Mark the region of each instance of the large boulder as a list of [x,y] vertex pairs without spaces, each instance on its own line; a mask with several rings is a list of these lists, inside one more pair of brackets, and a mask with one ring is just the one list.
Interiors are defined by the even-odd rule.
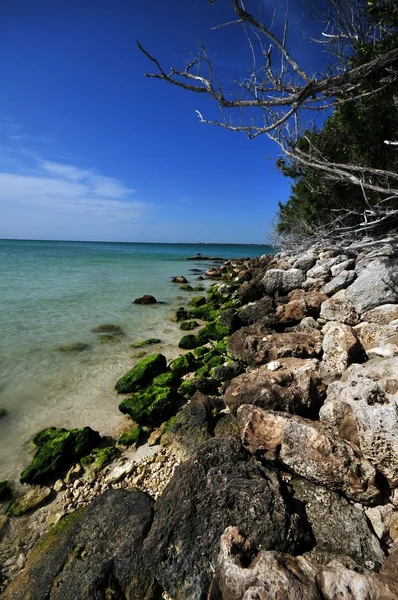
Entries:
[[144,566],[142,558],[142,543],[151,525],[153,512],[153,501],[144,493],[136,491],[109,490],[97,498],[87,507],[79,510],[60,521],[47,535],[40,539],[28,558],[25,568],[8,587],[1,597],[5,600],[99,600],[105,598],[127,598],[134,600],[161,600],[161,590]]
[[22,471],[20,479],[21,483],[38,484],[50,482],[58,478],[75,462],[84,456],[90,454],[91,450],[100,442],[100,434],[89,427],[69,430],[50,427],[35,435],[33,439],[33,443],[36,449],[33,459],[30,465]]
[[349,325],[354,325],[359,324],[360,318],[352,302],[348,299],[346,290],[341,290],[335,294],[321,305],[320,317],[327,321],[337,321]]
[[345,441],[336,434],[329,431],[327,427],[317,422],[311,421],[298,416],[285,413],[267,411],[251,405],[241,405],[237,414],[244,445],[252,452],[261,452],[297,475],[311,482],[345,495],[349,499],[359,502],[373,504],[380,500],[381,494],[376,484],[376,469]]
[[264,289],[262,284],[258,282],[254,281],[249,281],[251,282],[246,282],[241,285],[237,291],[237,296],[242,304],[244,304],[258,300],[264,295]]
[[361,363],[366,361],[367,357],[364,349],[356,333],[352,327],[342,323],[332,321],[327,323],[322,330],[324,334],[323,343],[323,357],[321,365],[321,372],[324,379],[329,383],[342,375],[342,374],[351,363]]
[[122,377],[117,382],[115,388],[118,393],[125,394],[134,392],[144,388],[158,375],[162,373],[166,370],[167,364],[166,358],[161,354],[152,354],[142,359]]
[[274,371],[269,370],[268,364],[240,375],[231,381],[224,395],[224,401],[232,414],[236,413],[241,404],[252,404],[270,410],[278,410],[308,416],[315,415],[319,409],[325,396],[325,387],[321,382],[319,374],[319,361],[315,359],[284,358],[279,361],[279,368]]
[[276,310],[276,315],[281,323],[297,323],[307,316],[318,317],[320,312],[320,308],[323,302],[327,299],[327,295],[314,291],[305,292],[304,290],[295,290],[288,295],[288,302],[279,304]]
[[332,428],[339,436],[358,448],[361,452],[386,478],[392,487],[398,487],[398,357],[388,359],[374,359],[362,365],[352,365],[344,374],[342,381],[335,382],[330,385],[327,392],[327,399],[320,412],[321,422]]
[[324,290],[323,290],[326,295],[331,296],[341,290],[346,288],[355,280],[356,276],[355,271],[345,271],[343,270],[328,283],[324,286]]
[[387,573],[358,572],[354,565],[349,569],[344,563],[349,561],[331,559],[329,563],[320,564],[305,556],[293,557],[273,551],[258,550],[255,544],[236,527],[229,527],[222,535],[216,571],[207,598],[213,600],[334,600],[338,598],[344,600],[395,600],[398,596],[398,586],[393,568]]
[[311,540],[303,528],[302,518],[295,512],[294,503],[288,500],[288,493],[275,473],[248,459],[248,455],[237,438],[209,440],[186,462],[177,468],[173,477],[156,503],[154,521],[145,543],[147,565],[170,596],[175,599],[196,600],[206,597],[218,553],[220,537],[226,527],[234,524],[246,531],[255,543],[265,549],[276,549],[293,553],[304,551]]
[[263,364],[268,362],[287,357],[306,358],[315,358],[319,357],[322,350],[322,335],[316,331],[312,334],[291,332],[287,333],[269,333],[269,331],[264,325],[256,324],[242,328],[229,337],[228,342],[228,349],[230,354],[234,359],[242,361],[252,366]]
[[357,279],[350,286],[347,291],[347,299],[351,301],[358,313],[362,313],[383,304],[398,302],[398,257],[381,257],[369,262],[365,260],[360,262],[356,267]]
[[238,312],[238,316],[241,323],[246,326],[253,324],[258,323],[271,327],[277,324],[278,321],[275,315],[274,300],[269,296],[265,296],[257,301],[244,307]]
[[301,269],[291,268],[287,270],[277,269],[269,269],[266,273],[262,280],[265,292],[268,294],[273,295],[277,293],[284,295],[297,288],[301,288],[305,278],[303,271]]

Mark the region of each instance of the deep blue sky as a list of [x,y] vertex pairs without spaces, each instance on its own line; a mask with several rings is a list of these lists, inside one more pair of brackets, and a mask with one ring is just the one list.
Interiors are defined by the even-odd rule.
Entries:
[[[278,156],[278,149],[264,136],[249,142],[244,135],[201,124],[196,117],[196,108],[206,117],[215,115],[211,101],[161,82],[145,78],[144,73],[153,67],[135,46],[136,38],[166,65],[183,66],[190,53],[198,48],[198,35],[207,43],[222,78],[226,80],[235,69],[244,68],[250,55],[244,39],[231,27],[212,32],[211,27],[235,18],[228,0],[219,0],[213,5],[205,0],[44,0],[2,0],[0,6],[0,238],[67,239],[73,240],[264,243],[279,200],[287,200],[291,184],[277,172],[271,157]],[[298,57],[308,62],[316,48],[309,46],[303,31],[308,25],[301,0],[289,0],[290,41]],[[266,17],[272,0],[258,0],[251,7],[261,5]],[[283,20],[285,5],[280,1],[278,19]]]

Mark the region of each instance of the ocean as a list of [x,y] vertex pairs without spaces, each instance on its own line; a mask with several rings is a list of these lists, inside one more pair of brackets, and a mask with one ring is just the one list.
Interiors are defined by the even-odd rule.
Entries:
[[[184,275],[193,286],[203,283],[207,286],[212,282],[198,282],[191,269],[207,270],[209,262],[183,260],[198,253],[225,258],[254,257],[273,251],[269,246],[240,245],[115,243],[0,240],[0,408],[7,409],[7,416],[0,418],[0,479],[18,480],[20,471],[31,459],[30,440],[37,431],[48,426],[72,428],[88,425],[105,436],[127,428],[128,419],[118,411],[119,399],[113,389],[116,380],[136,363],[130,344],[152,337],[161,338],[161,343],[148,347],[150,351],[161,351],[169,360],[178,354],[177,343],[182,334],[179,325],[169,321],[174,309],[198,293],[181,291],[179,285],[171,282],[173,275]],[[91,330],[104,323],[116,324],[125,332],[116,343],[101,343],[100,336]],[[57,347],[75,342],[89,345],[87,350],[72,353],[55,351]],[[151,294],[162,303],[145,306],[133,304],[134,299],[145,294]]]

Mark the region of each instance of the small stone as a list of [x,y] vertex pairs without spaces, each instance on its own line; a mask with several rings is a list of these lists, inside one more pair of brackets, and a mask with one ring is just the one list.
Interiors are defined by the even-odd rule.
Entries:
[[65,489],[65,484],[63,480],[62,479],[58,479],[54,484],[53,488],[56,493],[57,491],[57,493]]
[[282,365],[281,364],[279,361],[272,361],[267,364],[267,369],[271,371],[275,371],[281,368]]

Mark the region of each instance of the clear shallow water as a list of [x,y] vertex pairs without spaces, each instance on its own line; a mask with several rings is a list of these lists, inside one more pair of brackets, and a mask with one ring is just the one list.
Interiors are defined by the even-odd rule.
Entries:
[[[20,241],[0,240],[0,407],[7,409],[8,415],[0,420],[0,479],[17,478],[21,469],[29,459],[29,440],[36,431],[50,425],[69,427],[89,425],[103,434],[108,434],[126,425],[126,419],[118,410],[119,399],[113,391],[114,383],[134,362],[129,344],[150,337],[159,337],[163,342],[158,346],[169,359],[177,353],[176,344],[181,336],[179,326],[168,320],[174,308],[192,295],[179,289],[179,285],[170,283],[171,276],[182,274],[195,286],[197,275],[190,272],[194,267],[205,270],[210,265],[203,261],[187,261],[183,259],[199,253],[225,258],[259,256],[271,250],[267,246],[102,243]],[[120,326],[126,334],[116,344],[101,344],[91,329],[103,323],[112,323]],[[56,347],[73,342],[88,343],[91,349],[79,353],[62,353],[53,351]],[[164,303],[151,306],[135,306],[131,301],[144,294],[151,294]]]

